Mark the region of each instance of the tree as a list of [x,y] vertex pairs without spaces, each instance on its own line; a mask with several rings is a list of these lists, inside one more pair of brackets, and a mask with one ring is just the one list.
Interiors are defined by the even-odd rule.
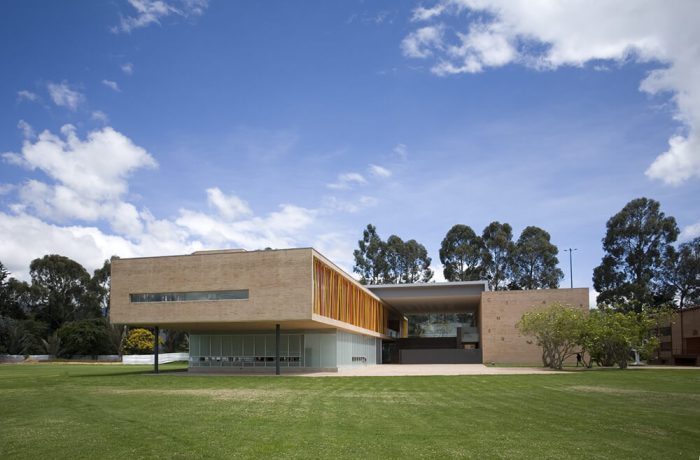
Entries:
[[559,262],[557,257],[558,251],[557,247],[551,243],[549,233],[538,227],[528,226],[522,232],[515,246],[515,252],[513,258],[514,280],[511,287],[518,289],[558,288],[559,280],[563,278],[564,274],[557,266]]
[[664,269],[662,273],[667,284],[674,292],[674,296],[677,301],[677,308],[680,314],[681,344],[682,349],[680,353],[685,354],[685,346],[683,320],[683,310],[687,304],[695,304],[700,303],[700,236],[691,241],[681,244],[677,250],[670,246],[666,254]]
[[386,242],[379,237],[374,226],[369,224],[363,233],[363,239],[358,241],[359,249],[354,251],[355,265],[352,270],[361,276],[360,282],[364,284],[428,282],[434,274],[430,268],[431,259],[427,254],[425,247],[414,240],[404,241],[396,235],[391,235]]
[[28,283],[10,277],[2,288],[0,304],[0,316],[5,316],[16,319],[26,319],[33,303],[31,289]]
[[12,318],[0,316],[0,353],[5,353],[15,355],[25,355],[30,353],[34,343],[32,332],[27,329],[24,321]]
[[360,284],[380,284],[384,282],[387,268],[385,257],[385,244],[378,235],[375,226],[369,223],[363,233],[363,238],[358,241],[359,249],[354,250],[355,265],[353,271],[361,275]]
[[[128,335],[124,347],[124,353],[129,354],[149,354],[154,352],[154,334],[149,330],[142,328],[131,329]],[[159,344],[163,343],[162,339],[159,337]]]
[[585,328],[586,312],[576,308],[560,304],[553,304],[548,307],[530,311],[524,314],[516,326],[523,335],[534,337],[538,346],[542,347],[542,356],[543,366],[555,369],[561,369],[565,360],[576,354],[580,346],[580,339]]
[[99,304],[89,295],[88,288],[90,277],[86,270],[78,263],[66,257],[58,255],[47,255],[42,258],[33,260],[30,265],[30,274],[32,281],[32,294],[34,298],[35,315],[39,319],[48,323],[51,331],[56,330],[67,322],[90,318],[100,317]]
[[659,202],[645,198],[638,198],[627,203],[623,209],[608,220],[606,234],[603,240],[604,256],[600,265],[594,269],[593,279],[594,287],[599,293],[598,302],[617,306],[625,310],[641,311],[644,304],[657,307],[667,304],[672,300],[672,294],[663,280],[664,257],[670,250],[670,246],[677,238],[679,232],[675,219],[661,212]]
[[88,286],[88,291],[92,299],[99,307],[104,317],[109,316],[110,288],[111,286],[111,260],[105,260],[102,267],[94,271]]
[[387,266],[385,277],[385,282],[401,284],[407,284],[419,282],[427,282],[433,277],[433,272],[430,268],[431,258],[427,256],[427,251],[424,246],[413,239],[405,242],[399,237],[395,235],[391,235],[388,239],[385,246],[385,258]]
[[512,281],[513,271],[513,255],[515,251],[515,245],[513,241],[512,227],[507,223],[502,224],[498,221],[494,221],[485,228],[482,233],[482,239],[483,243],[482,252],[482,264],[484,277],[489,283],[493,290],[506,290]]
[[635,312],[624,312],[619,308],[614,308],[603,306],[601,308],[591,311],[586,323],[580,342],[582,349],[591,356],[591,360],[602,366],[611,366],[616,365],[621,369],[626,368],[633,350],[637,350],[644,356],[650,356],[658,346],[658,340],[652,333],[657,324],[654,316],[659,313],[657,309],[652,315],[649,311]]
[[103,354],[107,354],[111,351],[111,347],[108,330],[109,326],[105,319],[101,318],[95,318],[69,322],[63,325],[58,329],[57,334],[63,346],[63,355],[69,357],[76,355],[89,355],[93,356]]
[[450,229],[442,241],[439,253],[440,259],[443,265],[443,273],[447,281],[469,281],[481,279],[482,268],[480,264],[482,259],[483,243],[481,238],[467,225],[457,224]]
[[162,331],[164,336],[163,344],[164,352],[171,353],[188,350],[188,336],[186,332],[167,329]]

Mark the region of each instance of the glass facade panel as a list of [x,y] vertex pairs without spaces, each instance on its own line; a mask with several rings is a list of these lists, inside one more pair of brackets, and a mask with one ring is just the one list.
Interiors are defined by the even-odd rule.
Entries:
[[[190,334],[190,367],[275,367],[275,334]],[[304,348],[304,334],[281,334],[280,341],[280,367],[304,367],[304,357],[301,352]],[[292,350],[290,344],[295,344]]]
[[478,333],[475,313],[468,313],[437,313],[417,314],[407,315],[408,321],[408,333],[409,337],[456,337],[458,327],[462,327],[463,336],[471,335]]
[[155,293],[142,293],[130,294],[130,301],[133,303],[159,302],[175,302],[198,301],[210,301],[233,300],[244,300],[249,298],[249,290],[212,291],[203,292]]

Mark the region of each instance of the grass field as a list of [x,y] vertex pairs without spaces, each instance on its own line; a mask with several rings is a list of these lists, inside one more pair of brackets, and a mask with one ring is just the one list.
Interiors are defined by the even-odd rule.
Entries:
[[614,458],[678,458],[697,459],[700,454],[700,370],[616,370],[572,372],[563,375],[495,376],[310,378],[290,377],[194,376],[179,372],[149,375],[149,368],[117,365],[32,364],[28,365],[0,365],[0,458],[229,458],[233,457],[314,458]]

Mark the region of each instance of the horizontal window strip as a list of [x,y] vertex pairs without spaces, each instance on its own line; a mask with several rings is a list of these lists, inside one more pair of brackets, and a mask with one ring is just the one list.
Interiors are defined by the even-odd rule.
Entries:
[[208,291],[186,292],[149,293],[142,293],[130,294],[130,302],[135,303],[160,302],[181,302],[204,301],[242,300],[249,299],[249,292],[246,288],[245,290]]

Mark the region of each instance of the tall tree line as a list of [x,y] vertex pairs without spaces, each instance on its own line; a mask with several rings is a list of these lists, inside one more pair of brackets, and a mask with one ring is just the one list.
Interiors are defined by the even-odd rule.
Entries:
[[444,268],[445,279],[451,281],[488,280],[493,290],[556,288],[564,273],[558,268],[557,247],[550,242],[550,235],[543,229],[533,226],[526,227],[514,243],[512,228],[509,224],[494,221],[484,228],[480,236],[471,227],[461,224],[454,225],[447,233],[441,244],[439,255]]
[[354,251],[355,264],[352,270],[360,275],[360,283],[365,284],[404,284],[420,282],[427,282],[433,277],[433,272],[430,266],[432,260],[428,255],[425,247],[413,239],[404,242],[399,236],[392,235],[385,241],[380,238],[374,225],[369,224],[363,232],[363,238],[358,241],[359,249]]
[[[488,280],[494,290],[518,289],[556,288],[563,274],[558,268],[557,249],[550,241],[550,234],[537,227],[527,227],[515,243],[511,227],[508,223],[492,222],[478,236],[469,225],[458,224],[452,227],[443,239],[439,253],[445,279],[451,281]],[[385,241],[379,237],[375,225],[369,224],[363,232],[363,238],[358,241],[358,249],[354,251],[355,264],[354,271],[359,274],[361,283],[368,284],[426,282],[432,278],[431,261],[424,246],[414,240],[404,242],[394,234]]]

